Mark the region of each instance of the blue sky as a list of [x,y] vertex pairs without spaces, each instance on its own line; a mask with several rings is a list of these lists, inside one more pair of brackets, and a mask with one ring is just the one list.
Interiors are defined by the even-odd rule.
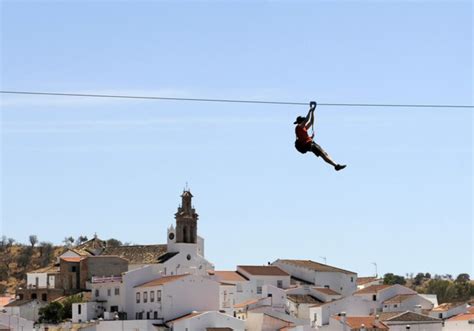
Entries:
[[[238,264],[260,264],[280,258],[327,259],[328,263],[366,275],[373,273],[372,262],[377,262],[380,272],[473,273],[472,154],[472,110],[317,107],[316,141],[348,168],[338,173],[311,155],[299,155],[294,149],[293,119],[307,110],[300,106],[221,104],[155,101],[87,99],[2,95],[2,223],[1,233],[25,242],[30,234],[59,244],[65,236],[92,235],[143,244],[164,243],[185,182],[189,182],[200,218],[198,233],[206,239],[206,256],[219,269],[232,269]],[[23,90],[296,101],[473,104],[473,9],[471,1],[327,1],[225,2],[1,1],[2,90]]]

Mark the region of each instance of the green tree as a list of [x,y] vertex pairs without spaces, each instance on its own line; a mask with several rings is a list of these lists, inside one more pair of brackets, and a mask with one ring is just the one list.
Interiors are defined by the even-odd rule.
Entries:
[[414,285],[418,286],[421,285],[425,277],[426,276],[422,273],[418,273],[414,278]]
[[48,242],[41,242],[39,248],[40,246],[40,260],[39,262],[41,267],[44,267],[48,265],[51,261],[53,257],[54,249],[53,244],[52,244]]
[[72,318],[72,304],[75,303],[79,303],[83,302],[83,299],[81,295],[72,295],[63,300],[62,305],[63,303],[63,310],[62,319],[65,319]]
[[455,281],[457,283],[461,283],[468,282],[470,281],[470,277],[469,274],[466,273],[462,273],[458,275]]
[[112,238],[106,241],[106,246],[109,247],[117,247],[122,246],[122,242],[116,239]]
[[437,279],[431,279],[428,284],[426,289],[426,293],[432,294],[436,294],[438,299],[439,303],[451,302],[456,301],[457,296],[457,292],[455,287],[453,283],[449,280]]
[[394,273],[388,273],[384,275],[383,283],[387,285],[392,285],[396,284],[405,285],[406,283],[405,277],[393,274]]
[[52,302],[47,305],[46,306],[39,309],[39,322],[42,323],[49,323],[56,324],[60,322],[63,318],[63,306],[61,303],[57,302]]

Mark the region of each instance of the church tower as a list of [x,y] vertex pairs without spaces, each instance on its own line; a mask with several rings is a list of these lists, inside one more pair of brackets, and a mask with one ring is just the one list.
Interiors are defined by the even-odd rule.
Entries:
[[175,215],[176,223],[176,243],[190,243],[197,244],[197,225],[198,215],[192,205],[192,198],[193,196],[190,191],[186,188],[181,196],[182,198],[182,202],[180,207]]

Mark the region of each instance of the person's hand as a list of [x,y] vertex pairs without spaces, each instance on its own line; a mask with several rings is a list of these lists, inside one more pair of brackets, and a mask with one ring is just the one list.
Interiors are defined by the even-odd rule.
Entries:
[[310,108],[313,112],[314,111],[317,105],[317,104],[315,101],[311,101],[310,104]]

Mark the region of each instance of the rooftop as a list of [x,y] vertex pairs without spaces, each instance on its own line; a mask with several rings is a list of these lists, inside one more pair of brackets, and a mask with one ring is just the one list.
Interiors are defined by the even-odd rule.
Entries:
[[[359,330],[363,326],[368,329],[372,331],[385,330],[389,330],[388,326],[387,326],[382,322],[378,320],[373,316],[346,316],[346,325],[350,327],[352,331],[353,330]],[[333,316],[333,318],[342,322],[343,317],[339,316]]]
[[193,312],[188,314],[187,314],[180,317],[176,318],[172,320],[167,321],[167,323],[175,323],[175,322],[191,318],[198,316],[203,314],[203,312]]
[[399,314],[392,317],[389,317],[385,320],[387,323],[392,322],[437,322],[441,323],[443,322],[439,319],[435,318],[425,315],[413,312],[407,311],[406,312],[400,313]]
[[148,282],[135,286],[135,288],[140,288],[158,286],[173,282],[189,275],[190,274],[183,274],[181,275],[165,276]]
[[287,299],[295,303],[300,304],[317,304],[322,303],[324,302],[310,295],[302,294],[304,295],[294,294],[289,294],[291,295],[287,295]]
[[388,288],[394,286],[392,285],[387,285],[381,284],[383,285],[372,285],[366,288],[359,290],[354,293],[355,295],[360,294],[375,294],[380,291]]
[[397,295],[391,298],[384,301],[384,304],[396,304],[401,303],[407,300],[408,299],[412,298],[418,294],[403,294],[401,295]]
[[319,292],[323,293],[327,295],[341,295],[341,294],[329,288],[321,287],[314,287],[315,290]]
[[446,320],[450,322],[457,321],[467,321],[474,320],[474,313],[466,313],[464,314],[460,314],[452,317],[448,319]]
[[283,270],[276,266],[269,265],[267,266],[239,266],[236,268],[241,269],[251,275],[258,276],[289,276],[289,274]]
[[457,302],[455,303],[445,303],[441,304],[431,310],[434,312],[440,312],[447,311],[454,308],[465,305],[467,304],[464,302]]
[[35,300],[28,299],[24,299],[22,300],[16,300],[9,303],[4,306],[5,307],[18,307],[29,303]]
[[378,278],[373,276],[371,277],[358,277],[356,281],[357,286],[358,285],[362,285],[378,280]]
[[208,274],[211,275],[215,275],[218,279],[219,281],[226,282],[232,282],[247,281],[247,278],[246,278],[237,272],[235,271],[209,271]]
[[356,273],[354,272],[335,267],[325,264],[320,263],[310,260],[300,260],[284,259],[280,259],[276,261],[291,265],[301,267],[315,271],[322,272],[338,272],[348,274],[352,274],[356,275]]
[[113,255],[121,257],[129,261],[130,264],[154,264],[158,263],[160,257],[167,253],[167,245],[133,245],[129,246],[106,247],[101,255]]

